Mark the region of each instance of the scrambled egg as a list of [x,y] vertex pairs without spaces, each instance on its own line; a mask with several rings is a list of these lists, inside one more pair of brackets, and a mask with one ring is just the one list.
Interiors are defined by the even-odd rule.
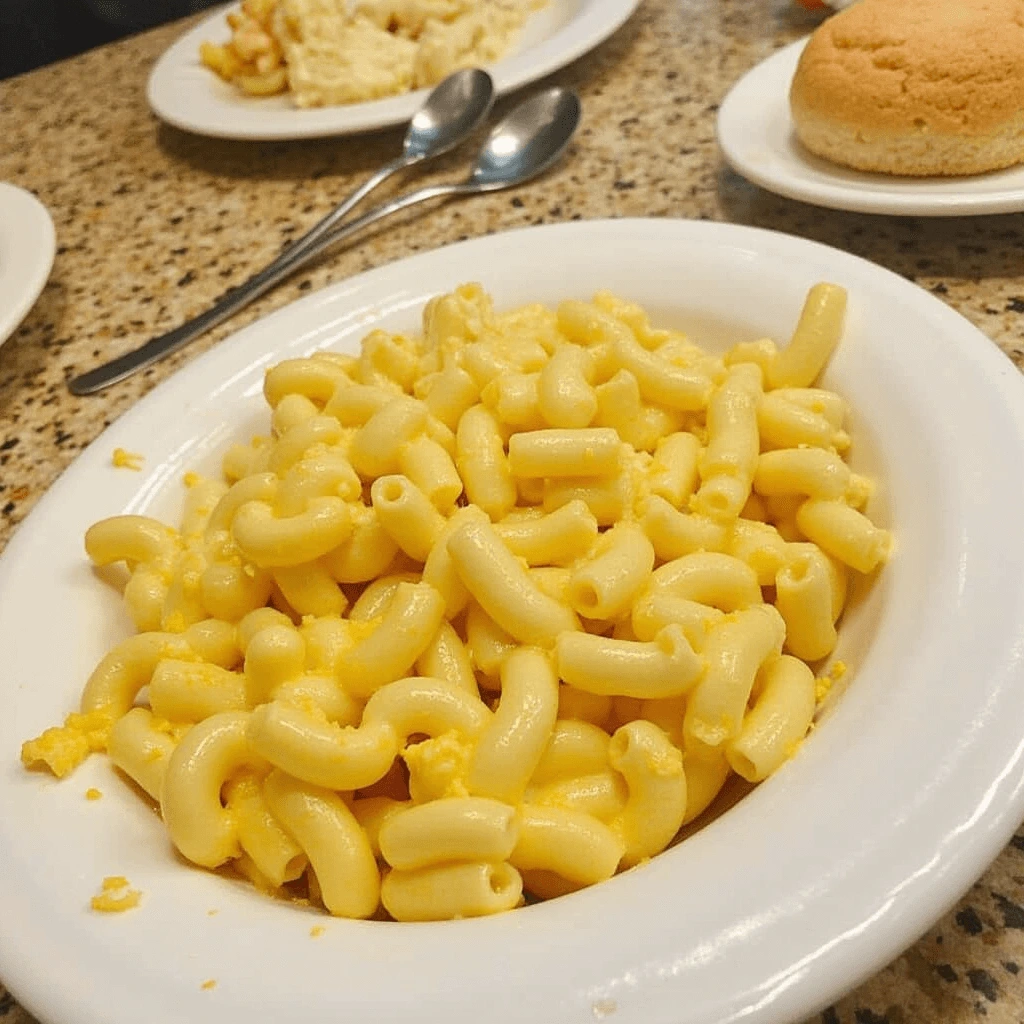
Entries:
[[436,84],[456,69],[493,64],[507,53],[530,14],[544,5],[547,0],[360,0],[354,4],[347,0],[243,0],[241,9],[227,15],[234,35],[224,47],[205,42],[199,51],[203,63],[249,95],[269,95],[289,91],[297,107],[313,107],[369,101]]

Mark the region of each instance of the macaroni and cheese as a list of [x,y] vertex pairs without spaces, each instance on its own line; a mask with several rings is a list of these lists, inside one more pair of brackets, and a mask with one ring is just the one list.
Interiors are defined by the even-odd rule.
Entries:
[[850,578],[873,571],[889,556],[891,537],[864,514],[872,483],[848,468],[845,401],[815,384],[840,337],[846,293],[826,283],[812,288],[788,346],[761,339],[713,356],[678,331],[653,328],[642,309],[613,295],[498,313],[479,285],[464,286],[427,304],[419,338],[371,331],[356,356],[324,351],[282,362],[265,374],[270,432],[226,452],[221,481],[190,475],[179,529],[140,515],[117,515],[88,529],[85,550],[96,565],[127,564],[124,602],[137,632],[105,655],[86,683],[78,713],[23,746],[23,764],[62,775],[99,750],[157,804],[175,848],[198,866],[232,868],[266,892],[307,898],[337,916],[420,921],[490,914],[592,885],[659,853],[710,806],[731,776],[759,783],[792,756],[808,732],[831,676],[814,677],[835,649]]
[[297,106],[305,108],[368,101],[434,85],[456,70],[493,64],[508,52],[529,16],[547,0],[357,0],[242,0],[241,6],[226,16],[233,33],[227,45],[204,43],[200,49],[201,62],[248,95],[264,96],[287,92]]

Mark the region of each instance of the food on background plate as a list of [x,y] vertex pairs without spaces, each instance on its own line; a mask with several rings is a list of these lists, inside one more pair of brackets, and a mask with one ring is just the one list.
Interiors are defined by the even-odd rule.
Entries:
[[976,174],[1004,168],[1024,160],[1024,3],[1018,0],[864,0],[825,21],[811,37],[800,58],[790,91],[790,104],[797,135],[808,150],[835,163],[866,171],[915,176],[952,176]]
[[222,481],[189,475],[181,528],[138,515],[116,515],[89,528],[85,547],[95,565],[127,564],[124,601],[137,633],[110,650],[87,680],[79,712],[22,747],[23,764],[65,775],[93,751],[102,751],[158,805],[172,841],[185,858],[207,868],[229,867],[267,892],[311,900],[336,916],[420,921],[490,914],[592,885],[658,854],[709,807],[731,776],[758,783],[796,753],[840,664],[829,666],[851,576],[872,573],[888,556],[892,539],[863,513],[873,485],[847,466],[846,401],[815,383],[840,337],[846,302],[844,289],[824,283],[811,289],[788,346],[758,338],[714,356],[678,331],[653,328],[642,308],[611,295],[497,312],[480,286],[467,285],[427,303],[419,338],[372,330],[355,356],[324,351],[278,364],[265,377],[271,431],[225,453]]
[[226,15],[233,34],[228,44],[203,43],[199,51],[203,63],[247,95],[262,96],[288,92],[296,106],[303,108],[370,101],[434,85],[458,69],[493,64],[508,52],[529,16],[547,0],[357,0],[243,0],[240,8]]

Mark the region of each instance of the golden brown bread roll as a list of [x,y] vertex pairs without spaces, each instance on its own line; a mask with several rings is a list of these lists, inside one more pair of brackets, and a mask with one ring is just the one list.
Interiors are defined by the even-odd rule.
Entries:
[[813,34],[801,56],[790,90],[790,106],[799,139],[811,152],[837,163],[863,170],[905,175],[968,175],[1003,168],[1024,160],[1024,0],[862,0],[823,23]]

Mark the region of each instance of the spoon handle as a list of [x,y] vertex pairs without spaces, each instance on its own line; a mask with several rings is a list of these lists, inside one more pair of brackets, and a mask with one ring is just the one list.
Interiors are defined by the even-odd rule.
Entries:
[[[374,208],[363,215],[334,230],[332,224],[321,230],[322,222],[268,266],[236,288],[229,291],[208,310],[178,327],[70,381],[68,387],[73,394],[81,396],[95,393],[128,377],[183,347],[229,317],[298,269],[312,261],[326,249],[379,220],[417,203],[466,191],[465,184],[431,186],[407,194]],[[348,202],[350,209],[354,202],[351,198]],[[334,217],[333,212],[325,221]]]
[[372,191],[394,174],[421,161],[423,156],[408,156],[404,154],[384,166],[369,178],[346,199],[285,250],[267,269],[280,262],[287,262],[330,232],[357,205]]

